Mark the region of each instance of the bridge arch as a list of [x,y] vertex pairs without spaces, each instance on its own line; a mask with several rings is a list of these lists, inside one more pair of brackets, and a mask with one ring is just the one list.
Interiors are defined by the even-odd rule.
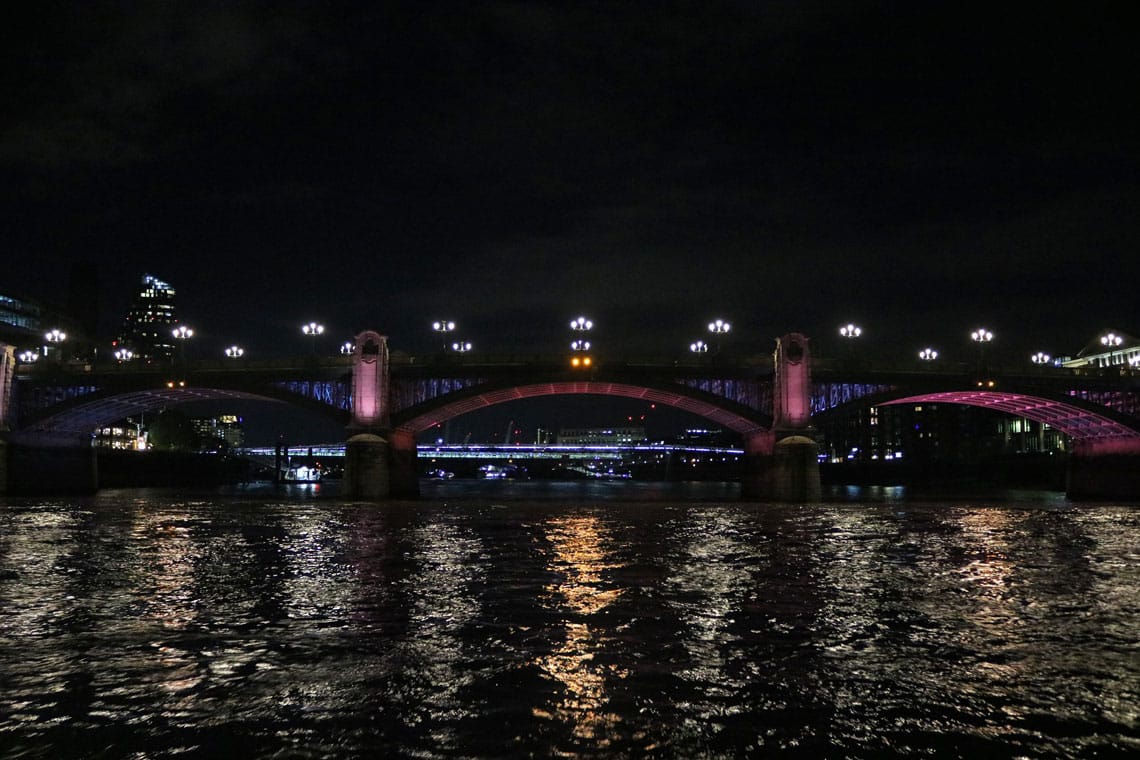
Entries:
[[772,425],[770,416],[715,395],[694,389],[681,390],[676,386],[668,388],[597,380],[537,382],[495,386],[481,385],[402,410],[392,417],[393,434],[400,437],[413,436],[438,424],[463,414],[510,401],[558,395],[597,395],[621,397],[659,403],[701,416],[747,438],[770,431]]
[[120,392],[95,392],[73,398],[51,408],[43,415],[27,421],[18,431],[19,436],[85,437],[101,427],[133,415],[198,401],[243,400],[282,403],[317,413],[343,425],[347,424],[350,415],[346,410],[278,388],[268,387],[254,391],[211,387],[189,387],[158,388]]
[[1098,441],[1134,439],[1140,444],[1140,419],[1120,413],[1100,405],[1071,396],[1056,396],[1049,394],[980,388],[915,392],[911,389],[897,388],[873,393],[832,408],[815,416],[820,419],[855,408],[874,406],[896,406],[925,403],[939,403],[963,405],[1003,412],[1049,425],[1077,441]]

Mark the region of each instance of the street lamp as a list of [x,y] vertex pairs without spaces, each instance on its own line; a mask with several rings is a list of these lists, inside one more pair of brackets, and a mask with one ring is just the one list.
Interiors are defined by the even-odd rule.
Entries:
[[989,330],[983,327],[980,327],[971,333],[971,339],[979,345],[979,372],[985,372],[985,345],[993,340],[994,334]]
[[119,348],[114,351],[113,354],[116,359],[119,363],[129,362],[135,356],[132,350],[128,348]]
[[232,345],[224,350],[225,355],[230,358],[241,358],[244,354],[244,349],[237,345]]
[[460,353],[465,353],[471,351],[473,347],[472,343],[459,341],[453,343],[451,347],[453,351]]
[[593,325],[592,321],[582,316],[580,316],[570,322],[570,328],[575,331],[580,332],[588,331],[592,329]]
[[[57,328],[53,328],[45,334],[44,338],[47,343],[56,346],[66,340],[67,334]],[[43,353],[45,357],[48,355],[48,347],[46,344],[43,349]],[[62,351],[56,351],[60,354],[59,357],[62,361]]]
[[432,330],[439,333],[445,351],[447,347],[447,335],[456,329],[456,322],[449,320],[438,320],[432,323]]
[[172,334],[175,339],[179,341],[179,350],[180,358],[185,362],[185,347],[186,341],[194,335],[194,331],[184,325],[180,325],[172,330]]
[[590,348],[590,342],[585,340],[575,340],[571,342],[570,346],[573,351],[588,351]]
[[708,330],[712,335],[716,337],[715,346],[715,353],[719,354],[721,347],[721,340],[722,336],[730,332],[731,328],[731,324],[723,319],[716,319],[708,324]]
[[1108,365],[1114,364],[1113,358],[1115,354],[1114,349],[1120,346],[1123,341],[1122,337],[1112,332],[1110,332],[1100,338],[1100,342],[1109,349],[1109,356]]
[[690,344],[690,351],[694,353],[706,353],[709,349],[709,345],[702,340],[697,340]]
[[849,322],[848,324],[839,328],[839,334],[843,337],[851,339],[860,337],[862,333],[862,328]]
[[311,343],[312,353],[316,355],[316,340],[318,336],[322,334],[326,330],[322,324],[315,322],[309,322],[301,327],[301,331],[306,335],[311,337]]
[[1034,354],[1030,357],[1032,362],[1039,365],[1048,364],[1051,359],[1050,355],[1039,351]]
[[355,343],[352,341],[346,341],[340,346],[339,350],[340,354],[345,356],[352,355],[355,350]]
[[28,364],[34,363],[39,359],[39,355],[37,352],[30,350],[26,350],[19,353],[18,358],[21,363]]
[[918,352],[918,356],[922,361],[931,362],[938,358],[938,352],[930,347],[927,347]]

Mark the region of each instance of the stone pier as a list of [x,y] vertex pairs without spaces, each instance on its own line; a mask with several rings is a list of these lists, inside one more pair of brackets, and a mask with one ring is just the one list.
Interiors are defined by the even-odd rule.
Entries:
[[780,502],[811,502],[819,500],[821,492],[817,445],[811,434],[811,405],[810,353],[807,337],[794,332],[777,339],[775,358],[773,428],[771,432],[758,434],[745,443],[746,475],[742,484],[742,496]]
[[346,442],[345,465],[342,493],[345,498],[376,501],[393,497],[419,494],[415,469],[415,440],[411,439],[411,454],[409,458],[407,437],[390,429],[390,374],[387,338],[373,331],[365,331],[356,336],[353,357],[353,396],[352,417],[348,428],[350,435]]

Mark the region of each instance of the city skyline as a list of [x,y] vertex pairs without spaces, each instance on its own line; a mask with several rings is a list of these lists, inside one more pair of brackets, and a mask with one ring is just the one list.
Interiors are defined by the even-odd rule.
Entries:
[[115,329],[138,277],[150,273],[179,288],[179,313],[204,342],[245,342],[252,355],[305,350],[299,326],[315,319],[328,328],[328,347],[362,329],[378,329],[411,354],[436,346],[431,321],[452,318],[479,351],[551,350],[570,338],[564,322],[582,313],[595,320],[594,346],[683,352],[714,318],[734,324],[725,350],[768,354],[777,335],[800,330],[824,350],[839,350],[838,326],[859,323],[866,345],[891,346],[900,357],[932,344],[946,357],[970,355],[969,332],[983,325],[996,333],[994,352],[1072,354],[1106,328],[1136,334],[1140,194],[1130,49],[1118,21],[1094,9],[1025,17],[1011,10],[900,8],[874,2],[848,7],[730,2],[671,7],[565,8],[540,4],[401,9],[354,6],[115,11],[65,3],[22,21],[4,60],[18,85],[0,139],[5,204],[3,288],[49,300],[77,264],[94,263],[103,330]]

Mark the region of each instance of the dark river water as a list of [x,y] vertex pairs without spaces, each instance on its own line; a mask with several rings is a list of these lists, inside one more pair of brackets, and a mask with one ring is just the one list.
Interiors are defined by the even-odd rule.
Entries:
[[0,758],[705,757],[1140,757],[1140,506],[1072,503],[1050,493],[922,499],[898,490],[831,492],[831,503],[804,506],[742,503],[730,485],[449,483],[427,485],[421,500],[372,505],[339,501],[334,490],[106,491],[87,499],[0,498]]

